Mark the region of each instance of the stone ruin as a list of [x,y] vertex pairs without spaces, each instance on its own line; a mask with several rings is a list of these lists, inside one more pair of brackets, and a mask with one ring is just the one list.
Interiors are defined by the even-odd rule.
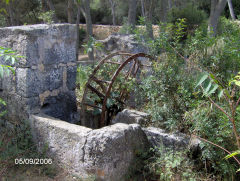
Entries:
[[[150,116],[136,111],[126,110],[119,114],[114,121],[115,124],[99,129],[94,129],[72,124],[79,116],[76,104],[75,89],[76,73],[77,69],[76,56],[76,29],[74,25],[65,24],[43,25],[39,25],[23,26],[4,28],[0,28],[0,46],[11,48],[23,56],[14,66],[16,73],[8,77],[4,76],[1,80],[0,85],[0,96],[4,98],[7,103],[7,114],[6,119],[13,122],[24,119],[29,120],[32,134],[39,151],[48,146],[47,154],[53,158],[56,164],[57,163],[66,170],[84,179],[94,175],[98,180],[111,181],[117,181],[124,180],[129,168],[134,160],[136,153],[140,151],[145,151],[152,145],[159,146],[163,143],[166,147],[171,146],[177,148],[186,148],[191,141],[187,136],[170,135],[161,130],[154,128],[141,128],[140,124]],[[4,64],[6,63],[1,56],[0,62]]]
[[[34,114],[42,112],[54,117],[70,122],[74,115],[77,111],[75,95],[75,83],[77,67],[76,60],[76,29],[74,25],[60,24],[55,25],[45,25],[19,26],[0,29],[0,46],[11,48],[24,57],[19,60],[14,67],[15,69],[15,75],[8,77],[5,76],[0,83],[0,96],[5,98],[7,103],[8,119],[14,120],[23,119],[27,119],[30,114]],[[6,63],[1,56],[0,63],[5,64]]]

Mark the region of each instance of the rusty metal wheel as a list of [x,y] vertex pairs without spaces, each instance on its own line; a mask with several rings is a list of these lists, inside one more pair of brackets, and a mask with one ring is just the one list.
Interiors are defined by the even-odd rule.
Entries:
[[[128,98],[129,92],[123,87],[120,85],[114,87],[117,89],[117,97],[110,94],[114,93],[113,86],[116,81],[121,74],[122,78],[126,83],[130,79],[135,78],[140,69],[144,66],[152,66],[150,65],[146,65],[142,64],[140,58],[144,58],[153,59],[153,57],[144,53],[131,54],[124,52],[117,52],[109,55],[102,59],[94,69],[87,82],[84,91],[81,103],[81,125],[86,125],[86,116],[85,114],[88,109],[95,109],[99,110],[99,114],[101,114],[100,118],[98,122],[98,127],[106,126],[117,112],[112,111],[115,105],[108,106],[108,101],[113,99],[116,102],[123,108],[125,104],[126,99]],[[95,101],[92,101],[93,97]]]

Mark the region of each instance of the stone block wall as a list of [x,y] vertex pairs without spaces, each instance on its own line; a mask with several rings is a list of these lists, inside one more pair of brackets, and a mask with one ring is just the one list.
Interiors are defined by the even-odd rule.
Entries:
[[[12,120],[25,119],[31,114],[42,112],[54,117],[62,119],[70,122],[76,109],[75,89],[76,69],[77,71],[76,59],[76,29],[74,25],[64,24],[44,25],[40,24],[38,25],[21,26],[0,28],[0,46],[11,48],[24,57],[14,65],[15,71],[15,76],[13,74],[9,77],[4,76],[0,83],[0,95],[7,103],[8,119]],[[0,57],[0,62],[6,64],[2,57]]]
[[[94,24],[93,27],[93,34],[96,39],[101,40],[105,39],[111,35],[112,34],[120,33],[118,32],[121,30],[122,26],[105,25],[100,25]],[[158,36],[159,34],[159,27],[158,25],[154,25],[152,26],[153,30],[153,34],[154,36]],[[86,24],[80,24],[79,27],[86,30]],[[140,29],[144,29],[146,27],[142,26],[135,26]]]

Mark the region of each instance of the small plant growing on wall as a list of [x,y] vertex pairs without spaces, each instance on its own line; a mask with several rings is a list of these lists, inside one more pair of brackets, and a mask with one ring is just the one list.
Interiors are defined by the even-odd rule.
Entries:
[[40,13],[38,18],[44,22],[44,23],[49,24],[53,24],[54,23],[53,18],[53,17],[55,13],[54,11],[46,11],[48,12],[44,12]]
[[[3,59],[4,62],[6,62],[6,64],[0,64],[0,76],[1,80],[4,76],[8,76],[11,74],[9,73],[15,74],[15,71],[13,67],[12,66],[14,65],[18,58],[20,58],[23,56],[19,56],[16,52],[11,49],[2,47],[0,47],[0,59]],[[6,102],[1,98],[0,99],[0,103],[2,106],[6,106]],[[0,112],[0,117],[2,117],[6,112],[7,111],[4,111]]]

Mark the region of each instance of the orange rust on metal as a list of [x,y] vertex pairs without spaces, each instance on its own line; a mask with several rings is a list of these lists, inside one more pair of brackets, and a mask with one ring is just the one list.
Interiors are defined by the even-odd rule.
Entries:
[[[87,97],[86,97],[89,90],[93,93],[95,93],[101,100],[102,105],[101,110],[101,118],[99,122],[99,127],[102,127],[106,125],[106,116],[108,111],[106,106],[108,98],[110,97],[111,90],[114,82],[119,74],[123,69],[126,65],[132,61],[134,61],[134,62],[130,67],[129,72],[128,70],[125,77],[126,81],[130,75],[134,77],[135,77],[139,69],[143,66],[151,67],[150,66],[152,65],[142,65],[140,61],[138,58],[142,57],[151,59],[155,59],[153,57],[147,54],[143,53],[132,54],[124,52],[117,52],[109,55],[100,61],[93,71],[88,80],[85,86],[84,93],[82,98],[81,107],[81,124],[85,126],[86,124],[85,116],[85,112],[87,108],[86,106],[90,106],[92,107],[99,108],[99,106],[97,105],[91,105],[87,103]],[[120,65],[114,73],[110,81],[105,80],[101,80],[96,77],[96,75],[98,71],[105,63],[118,64],[116,65]],[[126,92],[127,91],[123,90],[120,93],[120,97],[116,98],[115,99],[123,105],[124,103],[124,96]],[[113,57],[117,57],[115,56],[121,56],[122,58],[126,56],[126,60],[123,62],[116,62],[110,61]],[[92,86],[91,82],[94,82],[98,84],[103,91],[103,93],[98,90]]]

